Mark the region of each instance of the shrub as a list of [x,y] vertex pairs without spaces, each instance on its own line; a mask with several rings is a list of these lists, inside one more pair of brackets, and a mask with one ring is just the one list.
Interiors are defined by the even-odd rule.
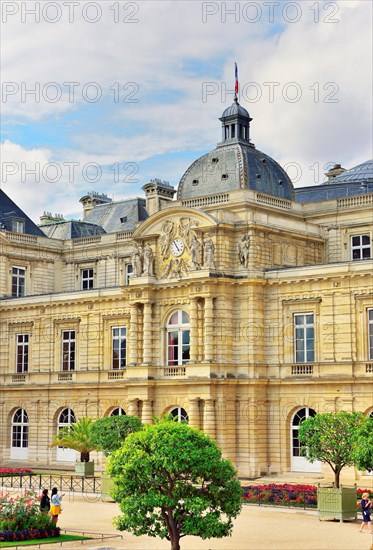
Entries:
[[[40,501],[37,495],[32,491],[26,491],[21,495],[16,496],[8,495],[0,496],[0,533],[4,536],[4,532],[23,533],[27,530],[40,530],[48,532],[54,525],[49,515],[41,512],[39,508]],[[14,540],[23,540],[17,538]]]
[[32,471],[31,469],[23,468],[0,468],[0,475],[9,474],[13,474],[13,473],[17,474],[22,473],[32,473]]

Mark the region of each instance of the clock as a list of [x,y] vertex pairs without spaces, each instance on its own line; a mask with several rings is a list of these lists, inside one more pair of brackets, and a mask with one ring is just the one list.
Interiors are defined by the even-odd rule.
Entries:
[[174,239],[171,245],[171,251],[174,256],[181,256],[184,250],[184,244],[182,240],[178,238]]

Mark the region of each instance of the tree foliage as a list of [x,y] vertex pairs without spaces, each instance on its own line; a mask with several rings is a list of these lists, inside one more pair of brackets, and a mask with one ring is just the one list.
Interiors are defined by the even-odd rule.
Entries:
[[167,538],[171,542],[171,550],[179,550],[181,537],[188,535],[198,536],[202,538],[223,537],[231,533],[233,521],[240,511],[242,492],[233,466],[230,461],[222,458],[221,453],[215,442],[201,432],[183,423],[165,421],[152,425],[147,425],[142,431],[129,435],[123,446],[109,457],[109,472],[116,484],[114,496],[119,503],[122,514],[117,520],[117,527],[121,530],[127,530],[138,536],[146,534],[153,537]]
[[97,420],[93,423],[92,430],[92,440],[96,450],[105,452],[104,453],[106,457],[112,452],[120,448],[128,435],[142,429],[142,424],[138,417],[125,415],[116,415],[114,416],[104,417]]
[[299,439],[302,446],[302,452],[311,463],[317,460],[329,464],[333,471],[335,476],[335,486],[339,489],[340,483],[340,473],[344,466],[350,466],[354,464],[353,447],[356,437],[357,429],[363,419],[363,413],[340,411],[336,413],[321,413],[309,418],[301,423],[299,429]]
[[357,429],[355,442],[353,448],[353,454],[352,452],[354,462],[359,470],[364,470],[373,471],[373,418],[367,416],[362,422]]
[[60,446],[74,450],[80,453],[80,458],[81,462],[89,462],[91,451],[95,450],[95,446],[92,440],[92,432],[93,420],[89,417],[82,417],[72,424],[61,429],[58,434],[54,436],[52,446]]

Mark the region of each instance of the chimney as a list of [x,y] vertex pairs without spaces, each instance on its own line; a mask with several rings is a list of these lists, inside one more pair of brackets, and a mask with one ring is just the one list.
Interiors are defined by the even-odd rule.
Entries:
[[328,181],[333,179],[337,176],[341,174],[347,170],[340,165],[342,164],[335,164],[334,167],[329,170],[325,175],[328,179]]
[[145,193],[146,197],[146,209],[149,215],[150,216],[155,213],[162,209],[166,203],[173,200],[173,197],[176,191],[168,182],[155,178],[155,179],[150,180],[150,182],[142,187]]
[[107,203],[111,203],[113,201],[106,194],[102,193],[101,194],[94,191],[88,193],[79,200],[83,206],[83,219],[85,219],[89,213],[93,210],[94,207],[98,205]]

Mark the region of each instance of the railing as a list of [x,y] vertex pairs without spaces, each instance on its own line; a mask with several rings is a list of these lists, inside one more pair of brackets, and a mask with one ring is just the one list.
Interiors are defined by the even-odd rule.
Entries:
[[164,377],[174,377],[185,376],[186,374],[186,368],[181,366],[176,366],[178,367],[165,367],[164,370]]
[[367,374],[369,373],[373,373],[373,363],[367,363],[366,365],[366,369],[365,369]]
[[7,231],[6,234],[6,238],[10,240],[24,243],[28,243],[33,244],[37,243],[37,236],[24,234],[15,232],[11,232]]
[[228,192],[223,194],[220,194],[203,197],[198,198],[194,198],[182,200],[182,207],[195,207],[208,206],[218,204],[225,203],[229,201],[229,196]]
[[85,245],[83,246],[99,243],[101,242],[101,236],[94,236],[92,237],[87,237],[75,239],[73,239],[72,244],[73,242],[73,246],[78,246]]
[[133,231],[124,231],[126,232],[121,232],[116,234],[116,240],[129,240],[132,236]]
[[26,375],[24,374],[14,374],[16,375],[12,375],[12,382],[15,383],[25,383],[26,381]]
[[347,208],[353,206],[362,206],[366,205],[373,204],[373,193],[368,194],[356,195],[354,196],[341,198],[337,199],[337,206],[340,208]]
[[110,371],[106,374],[108,374],[108,380],[112,380],[123,379],[124,377],[124,371],[122,370],[116,370],[114,371]]
[[73,379],[73,373],[71,372],[60,372],[62,373],[58,373],[58,381],[72,381]]
[[291,373],[293,376],[306,375],[312,375],[313,373],[313,365],[306,365],[303,364],[299,365],[292,365],[291,368]]
[[101,494],[101,477],[86,477],[74,475],[41,474],[25,473],[20,474],[14,474],[0,475],[0,486],[4,488],[42,490],[40,489],[56,487],[61,491],[67,491],[83,493],[92,493]]
[[291,210],[292,206],[292,202],[286,199],[282,199],[259,193],[257,193],[256,196],[256,202],[273,206],[284,209]]

